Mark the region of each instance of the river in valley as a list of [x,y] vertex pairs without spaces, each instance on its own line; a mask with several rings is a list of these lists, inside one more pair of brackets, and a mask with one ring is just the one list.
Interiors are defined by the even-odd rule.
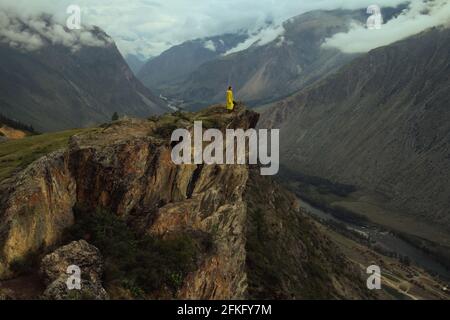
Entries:
[[302,208],[312,216],[326,222],[334,222],[344,226],[349,230],[355,232],[370,241],[370,243],[387,252],[391,252],[395,253],[399,256],[408,257],[412,264],[416,265],[433,274],[437,275],[441,278],[450,281],[450,270],[445,267],[429,255],[420,249],[410,244],[387,230],[383,230],[376,226],[364,225],[360,225],[341,220],[336,217],[301,200],[300,203]]

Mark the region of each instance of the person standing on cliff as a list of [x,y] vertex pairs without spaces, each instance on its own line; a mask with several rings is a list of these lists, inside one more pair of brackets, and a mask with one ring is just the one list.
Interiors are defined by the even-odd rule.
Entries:
[[233,87],[229,86],[227,91],[226,94],[226,109],[230,112],[234,110],[235,103],[234,101],[232,88]]

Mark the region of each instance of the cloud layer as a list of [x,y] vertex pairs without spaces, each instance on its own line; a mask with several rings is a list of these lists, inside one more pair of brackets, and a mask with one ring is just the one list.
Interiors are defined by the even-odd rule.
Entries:
[[355,23],[348,33],[339,33],[326,40],[324,47],[332,47],[337,48],[346,53],[356,53],[367,52],[372,49],[389,44],[421,32],[426,29],[437,26],[446,25],[450,24],[450,1],[446,0],[425,1],[423,0],[413,0],[410,4],[409,8],[396,18],[382,25],[382,28],[378,30],[369,30],[363,25]]
[[282,25],[270,25],[257,31],[250,34],[248,39],[241,43],[224,54],[227,55],[247,49],[253,45],[262,46],[276,39],[284,34],[285,30]]
[[2,10],[0,13],[0,42],[7,43],[9,46],[20,49],[30,51],[38,50],[48,43],[56,45],[62,45],[70,48],[74,51],[78,50],[83,46],[106,46],[113,41],[104,36],[94,36],[92,28],[86,28],[79,30],[70,31],[61,24],[57,23],[49,15],[18,15],[16,11]]
[[351,9],[364,8],[375,2],[381,6],[394,6],[406,0],[226,0],[75,0],[0,0],[0,8],[8,8],[16,11],[22,15],[35,15],[44,12],[54,15],[59,22],[64,23],[67,18],[66,10],[69,5],[79,5],[82,10],[82,24],[98,26],[107,32],[114,40],[123,54],[136,54],[147,57],[156,55],[172,46],[188,40],[244,30],[249,32],[253,39],[249,40],[236,50],[252,45],[259,40],[259,45],[283,33],[280,27],[271,27],[263,30],[265,26],[280,26],[283,21],[298,14],[317,9],[333,9],[342,8]]

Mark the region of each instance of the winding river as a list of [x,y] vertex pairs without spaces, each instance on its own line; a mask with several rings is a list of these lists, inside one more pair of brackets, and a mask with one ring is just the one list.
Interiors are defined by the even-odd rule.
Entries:
[[312,216],[324,221],[333,221],[345,226],[349,230],[356,232],[368,239],[373,244],[381,248],[386,251],[393,252],[400,256],[408,257],[410,259],[411,263],[424,269],[446,280],[450,280],[450,270],[434,259],[429,255],[420,249],[412,245],[388,231],[378,228],[380,227],[359,225],[341,220],[329,213],[323,211],[309,204],[302,199],[300,202],[302,208]]

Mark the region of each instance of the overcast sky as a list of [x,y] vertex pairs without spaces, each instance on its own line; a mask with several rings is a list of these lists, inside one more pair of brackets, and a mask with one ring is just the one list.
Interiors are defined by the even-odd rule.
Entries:
[[279,23],[291,17],[314,9],[363,8],[375,2],[381,6],[388,4],[394,5],[405,1],[403,0],[0,0],[0,7],[12,8],[23,15],[44,12],[50,13],[57,16],[61,22],[67,17],[66,12],[67,7],[71,4],[79,5],[82,10],[82,23],[97,25],[104,29],[116,42],[123,54],[132,53],[139,53],[147,57],[152,55],[156,55],[173,45],[191,39],[236,31],[242,29],[256,29],[268,21]]
[[[9,38],[16,42],[23,42],[27,48],[39,48],[40,42],[38,38],[23,31],[20,26],[11,18],[15,13],[38,25],[35,16],[40,13],[49,13],[64,25],[68,15],[66,11],[69,5],[78,5],[82,11],[81,21],[84,26],[97,25],[106,31],[114,40],[122,53],[126,55],[130,53],[139,54],[147,58],[158,54],[172,46],[188,40],[242,30],[254,31],[272,21],[271,27],[257,35],[269,41],[284,32],[279,26],[285,20],[302,13],[317,9],[329,10],[339,8],[353,9],[366,8],[373,3],[382,6],[393,6],[409,1],[401,0],[0,0],[0,37]],[[328,40],[325,45],[339,48],[344,51],[353,52],[364,52],[381,45],[385,45],[446,21],[450,20],[450,0],[409,0],[412,10],[383,26],[382,30],[375,32],[368,32],[363,25],[355,25],[349,33],[339,34]],[[96,44],[85,34],[64,36],[60,43],[74,43],[82,39],[81,43]],[[62,33],[60,29],[52,28],[50,38],[55,41]],[[244,43],[231,51],[247,47],[252,43]]]

